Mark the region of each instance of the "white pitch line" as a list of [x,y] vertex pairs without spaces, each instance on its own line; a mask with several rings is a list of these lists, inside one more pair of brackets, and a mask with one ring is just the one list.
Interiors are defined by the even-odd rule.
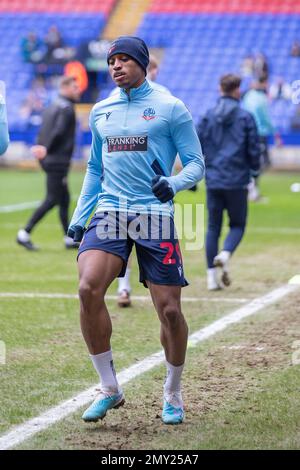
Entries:
[[[13,429],[0,437],[0,450],[5,450],[17,445],[36,434],[46,429],[50,426],[67,416],[77,411],[78,409],[92,401],[95,395],[95,387],[100,385],[94,385],[94,386],[72,398],[52,408],[38,416]],[[255,299],[251,302],[214,322],[208,326],[201,329],[189,336],[189,347],[193,347],[199,343],[243,319],[252,315],[267,306],[282,299],[283,297],[299,288],[298,284],[287,284],[270,292],[262,297]],[[117,375],[120,385],[124,385],[130,381],[164,362],[164,352],[160,351],[151,355],[122,371]]]
[[[0,293],[0,298],[36,298],[59,299],[79,299],[77,294],[50,293],[17,293],[7,292],[5,293]],[[191,302],[208,301],[215,302],[238,303],[244,303],[250,300],[249,298],[236,298],[226,297],[228,298],[220,297],[183,297],[180,299],[184,302]],[[147,301],[151,302],[151,296],[131,296],[132,301]],[[115,295],[106,295],[106,300],[117,300],[119,296]]]
[[40,201],[30,201],[32,202],[27,202],[9,205],[4,206],[0,206],[0,213],[9,213],[26,210],[26,209],[30,209],[38,207],[38,205],[42,202]]
[[[0,213],[9,213],[21,211],[38,207],[41,203],[43,201],[39,200],[41,201],[31,201],[14,204],[8,205],[0,206]],[[77,200],[78,199],[78,195],[72,195],[71,199],[73,200]]]
[[276,233],[284,235],[300,234],[300,228],[294,227],[282,227],[284,228],[276,227],[253,227],[249,226],[248,231],[250,233]]

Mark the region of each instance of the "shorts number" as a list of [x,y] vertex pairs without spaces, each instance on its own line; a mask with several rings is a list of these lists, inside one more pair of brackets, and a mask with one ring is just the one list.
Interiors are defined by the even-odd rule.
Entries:
[[182,258],[180,248],[179,243],[176,243],[175,247],[177,255],[178,255],[179,261],[181,265],[182,263]]
[[[163,260],[163,264],[176,264],[176,262],[175,258],[172,258],[172,256],[174,252],[174,245],[170,242],[164,242],[160,243],[160,245],[161,248],[166,248],[169,250]],[[179,259],[180,264],[182,264],[181,252],[180,251],[179,243],[176,243],[175,248],[175,250]]]

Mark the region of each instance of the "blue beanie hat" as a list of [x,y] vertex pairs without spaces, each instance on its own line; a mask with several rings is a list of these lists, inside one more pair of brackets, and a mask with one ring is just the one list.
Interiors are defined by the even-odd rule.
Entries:
[[111,45],[108,51],[107,58],[107,64],[112,56],[116,54],[121,54],[123,53],[133,58],[142,68],[147,75],[147,67],[149,63],[149,52],[147,46],[143,40],[137,37],[129,36],[121,36],[114,41]]

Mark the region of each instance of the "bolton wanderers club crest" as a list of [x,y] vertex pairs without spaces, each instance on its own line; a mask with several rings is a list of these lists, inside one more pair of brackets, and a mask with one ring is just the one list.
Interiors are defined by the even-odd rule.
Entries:
[[156,117],[154,108],[148,108],[144,110],[144,113],[142,117],[146,120],[148,121],[154,119]]

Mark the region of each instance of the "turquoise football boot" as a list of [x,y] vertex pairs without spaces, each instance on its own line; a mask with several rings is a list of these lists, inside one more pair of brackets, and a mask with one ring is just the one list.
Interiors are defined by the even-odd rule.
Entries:
[[169,424],[173,425],[182,423],[184,418],[184,413],[183,404],[180,392],[174,392],[170,393],[166,393],[164,397],[164,401],[162,415],[162,420],[165,424]]
[[108,392],[101,391],[97,396],[94,401],[90,406],[84,413],[81,418],[86,422],[96,422],[100,419],[102,420],[106,415],[107,411],[114,408],[118,408],[124,405],[125,399],[122,391],[115,394],[111,394]]

